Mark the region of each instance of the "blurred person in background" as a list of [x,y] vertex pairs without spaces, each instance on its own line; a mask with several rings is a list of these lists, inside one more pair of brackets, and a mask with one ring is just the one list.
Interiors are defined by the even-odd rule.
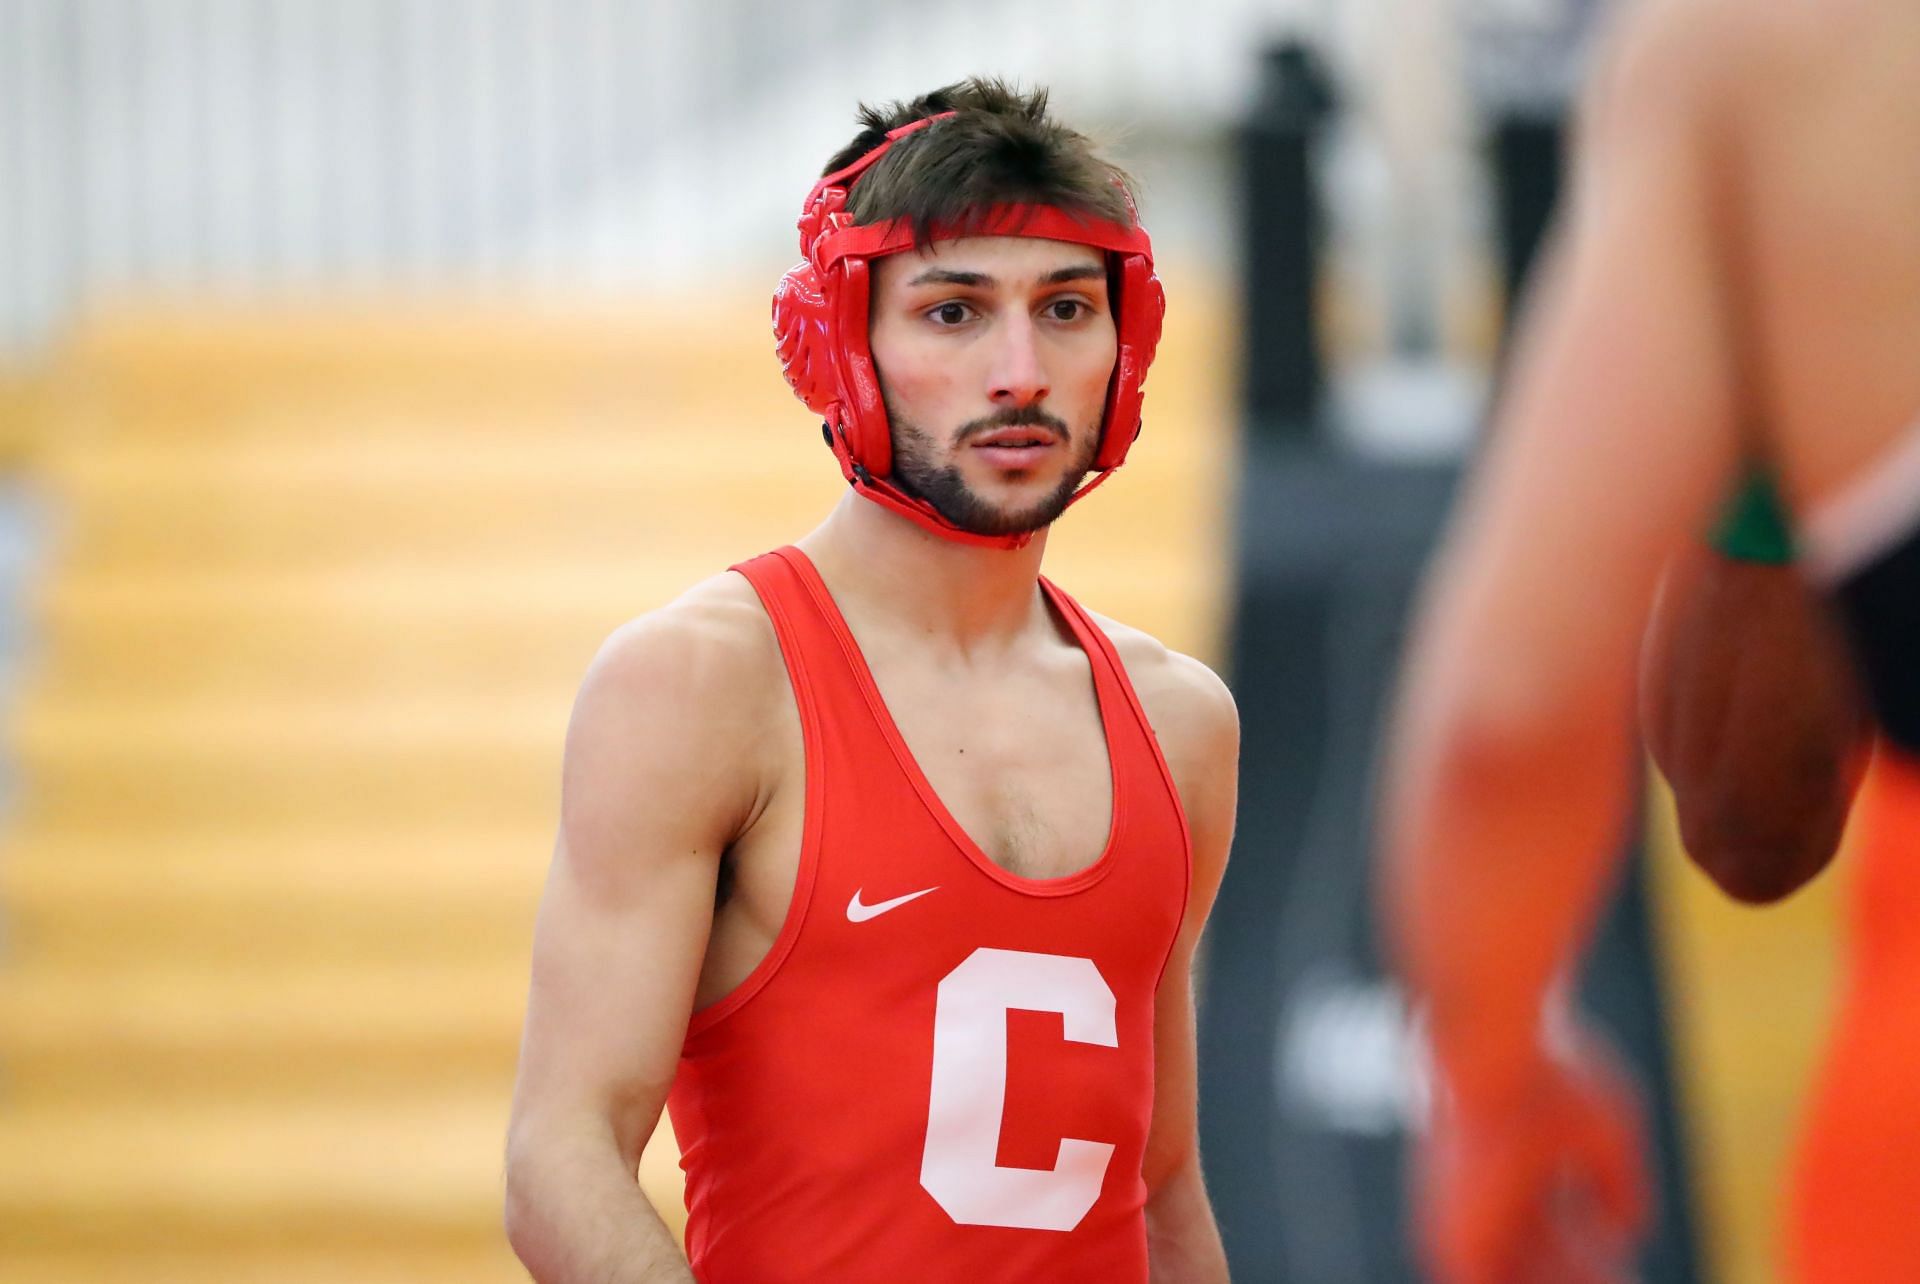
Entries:
[[[862,114],[862,130],[828,165],[799,222],[804,254],[775,295],[775,324],[788,380],[817,414],[851,491],[799,545],[740,564],[614,633],[586,675],[567,740],[559,840],[535,936],[532,985],[509,1139],[507,1221],[513,1247],[539,1280],[1225,1280],[1227,1270],[1197,1161],[1192,955],[1223,870],[1234,812],[1239,724],[1228,690],[1207,668],[1134,630],[1090,615],[1039,574],[1050,523],[1126,458],[1164,304],[1125,178],[1046,111],[1046,96],[976,79]],[[636,1160],[666,1103],[687,1169],[689,1267],[635,1182]]]
[[[1424,1013],[1438,1079],[1435,1114],[1417,1165],[1418,1237],[1439,1280],[1457,1282],[1622,1279],[1647,1212],[1633,1095],[1603,1041],[1570,1010],[1564,985],[1610,880],[1633,789],[1635,662],[1660,573],[1701,538],[1752,459],[1777,472],[1811,574],[1835,607],[1882,747],[1860,817],[1872,921],[1861,925],[1879,991],[1856,975],[1822,1102],[1835,1102],[1803,1161],[1793,1261],[1801,1279],[1861,1283],[1920,1278],[1920,1223],[1912,1215],[1920,1121],[1908,1102],[1920,1034],[1920,969],[1899,962],[1914,947],[1920,823],[1920,235],[1905,213],[1920,204],[1920,166],[1906,161],[1920,118],[1920,10],[1898,0],[1847,0],[1817,7],[1784,0],[1649,0],[1623,11],[1582,107],[1572,194],[1529,310],[1493,441],[1436,571],[1406,676],[1387,786],[1382,890],[1401,971]],[[1851,792],[1846,751],[1816,767],[1816,788]]]

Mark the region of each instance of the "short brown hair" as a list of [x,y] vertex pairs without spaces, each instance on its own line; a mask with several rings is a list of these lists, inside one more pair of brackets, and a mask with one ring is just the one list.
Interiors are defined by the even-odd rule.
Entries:
[[888,132],[910,122],[950,111],[955,114],[905,138],[856,180],[847,205],[857,224],[909,221],[918,245],[930,243],[935,226],[965,230],[976,226],[991,206],[1014,203],[1053,206],[1074,214],[1133,226],[1132,181],[1123,171],[1098,157],[1089,138],[1049,117],[1047,89],[1024,93],[998,78],[969,78],[907,101],[860,108],[861,132],[829,162],[823,173],[834,173],[878,147]]

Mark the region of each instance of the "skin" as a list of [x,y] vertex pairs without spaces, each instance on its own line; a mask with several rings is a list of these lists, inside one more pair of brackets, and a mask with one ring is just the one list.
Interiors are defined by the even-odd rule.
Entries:
[[1689,858],[1733,899],[1756,906],[1785,898],[1821,872],[1835,855],[1868,757],[1871,725],[1830,612],[1794,566],[1741,561],[1703,546],[1680,553],[1663,578],[1641,656],[1640,721],[1644,743],[1674,793],[1681,838]]
[[1385,784],[1380,899],[1402,979],[1424,1009],[1440,1092],[1416,1170],[1417,1234],[1433,1276],[1446,1284],[1619,1279],[1648,1212],[1635,1101],[1602,1041],[1566,1012],[1558,995],[1616,874],[1621,825],[1637,783],[1632,738],[1636,656],[1662,568],[1706,532],[1747,451],[1740,425],[1762,423],[1791,508],[1802,514],[1864,474],[1910,429],[1920,400],[1920,234],[1887,211],[1920,208],[1920,168],[1907,162],[1920,116],[1920,84],[1909,73],[1920,42],[1920,10],[1896,0],[1651,0],[1625,8],[1583,104],[1572,200],[1529,308],[1492,444],[1436,566],[1406,669]]
[[[568,732],[559,841],[535,936],[532,986],[508,1148],[507,1227],[514,1248],[538,1281],[686,1281],[688,1268],[633,1178],[672,1081],[689,1016],[737,987],[771,948],[792,895],[800,849],[804,768],[800,727],[774,634],[749,585],[728,573],[616,632],[589,670]],[[983,549],[944,539],[851,494],[801,544],[831,590],[911,751],[956,820],[1002,866],[1026,876],[1057,877],[1093,863],[1105,838],[1112,788],[1087,659],[1037,591],[1045,531],[1020,550]],[[1116,348],[1104,272],[1087,248],[1019,238],[970,238],[880,260],[874,273],[870,340],[889,402],[918,438],[896,435],[896,449],[920,475],[953,470],[973,502],[1002,524],[1039,520],[1090,458]],[[1169,763],[1193,836],[1193,895],[1156,1003],[1155,1102],[1143,1170],[1152,1279],[1204,1283],[1228,1278],[1198,1163],[1192,957],[1230,847],[1237,772],[1238,719],[1226,688],[1204,665],[1105,619]],[[1050,444],[1008,464],[976,448],[980,421],[1043,414],[1063,427]],[[728,893],[714,904],[723,867]]]

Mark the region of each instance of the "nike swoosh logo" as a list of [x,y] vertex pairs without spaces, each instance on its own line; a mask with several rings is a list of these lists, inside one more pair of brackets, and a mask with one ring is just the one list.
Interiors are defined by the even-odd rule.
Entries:
[[867,921],[940,889],[936,886],[927,888],[873,904],[864,904],[861,899],[864,889],[856,890],[847,907],[846,916],[850,922],[858,923]]

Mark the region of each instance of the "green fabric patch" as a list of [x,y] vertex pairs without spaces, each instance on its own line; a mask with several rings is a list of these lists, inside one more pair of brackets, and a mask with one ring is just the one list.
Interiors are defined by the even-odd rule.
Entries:
[[1757,563],[1781,565],[1794,561],[1795,549],[1789,518],[1781,502],[1773,472],[1763,465],[1751,465],[1739,490],[1725,508],[1712,539],[1713,546],[1729,558]]

